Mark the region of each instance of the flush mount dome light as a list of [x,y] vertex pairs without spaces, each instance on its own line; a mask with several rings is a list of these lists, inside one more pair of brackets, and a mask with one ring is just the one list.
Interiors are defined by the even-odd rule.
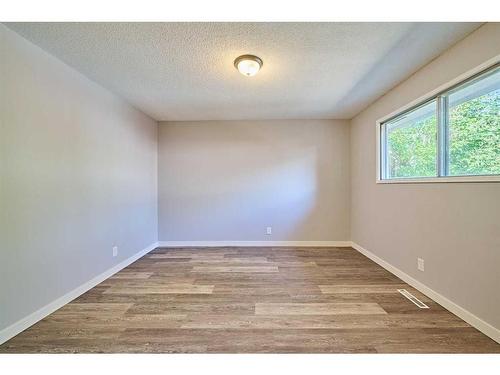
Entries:
[[243,55],[236,58],[234,62],[234,65],[238,71],[242,74],[246,76],[253,76],[257,74],[261,68],[263,64],[262,60],[258,57],[253,55]]

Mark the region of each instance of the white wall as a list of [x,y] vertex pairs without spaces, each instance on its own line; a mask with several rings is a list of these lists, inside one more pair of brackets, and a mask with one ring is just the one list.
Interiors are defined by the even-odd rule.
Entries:
[[[157,123],[0,24],[0,244],[0,330],[26,316],[157,241]],[[119,248],[119,256],[112,258],[112,248],[116,244]]]
[[[225,121],[169,122],[160,123],[159,138],[159,241],[346,241],[350,238],[349,227],[349,125],[347,121],[320,120]],[[266,235],[266,226],[273,226],[273,235]]]
[[[375,184],[376,154],[375,121],[500,53],[500,24],[486,24],[374,103],[353,119],[351,123],[351,184],[352,188],[351,223],[351,234],[352,240],[493,326],[500,329],[500,205],[500,183],[441,183],[419,184]],[[425,259],[425,272],[416,271],[417,256]]]

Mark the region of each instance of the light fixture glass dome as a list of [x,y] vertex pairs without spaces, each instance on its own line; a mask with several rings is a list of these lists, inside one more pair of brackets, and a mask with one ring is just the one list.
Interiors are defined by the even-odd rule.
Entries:
[[258,57],[253,55],[242,55],[235,59],[234,65],[240,73],[246,76],[253,76],[257,74],[261,68],[263,64],[262,60]]

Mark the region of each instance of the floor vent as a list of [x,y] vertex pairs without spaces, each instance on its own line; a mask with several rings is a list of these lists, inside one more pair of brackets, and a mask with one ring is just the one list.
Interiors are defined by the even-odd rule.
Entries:
[[409,292],[405,289],[398,289],[399,294],[400,293],[409,300],[414,303],[414,304],[420,308],[425,309],[429,309],[429,307],[424,303],[414,296]]

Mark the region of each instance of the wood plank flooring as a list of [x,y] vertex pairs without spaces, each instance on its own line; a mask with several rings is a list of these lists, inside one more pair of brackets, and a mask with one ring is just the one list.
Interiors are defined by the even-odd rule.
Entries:
[[[158,248],[7,342],[0,346],[0,353],[87,353],[91,352],[114,353],[120,352],[201,353],[465,353],[500,352],[500,345],[478,331],[370,260],[351,248]],[[430,309],[420,309],[398,292],[403,287],[428,305]]]

